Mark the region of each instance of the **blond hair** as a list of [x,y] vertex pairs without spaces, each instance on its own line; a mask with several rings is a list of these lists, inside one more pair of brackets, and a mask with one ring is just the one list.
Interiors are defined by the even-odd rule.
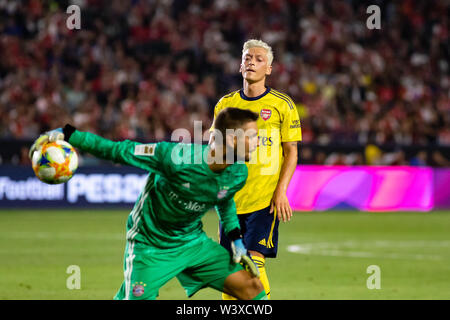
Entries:
[[247,41],[246,41],[243,46],[242,55],[247,50],[254,47],[259,47],[265,49],[267,53],[268,64],[269,66],[272,64],[273,60],[273,52],[271,46],[270,46],[265,42],[261,40],[255,39],[251,39]]

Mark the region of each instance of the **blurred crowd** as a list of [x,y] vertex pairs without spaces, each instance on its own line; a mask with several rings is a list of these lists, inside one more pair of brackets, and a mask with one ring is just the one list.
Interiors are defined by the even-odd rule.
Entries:
[[[275,57],[269,85],[291,96],[296,104],[301,118],[304,145],[366,145],[362,153],[316,153],[308,158],[310,150],[302,152],[306,162],[341,164],[424,164],[449,165],[448,159],[439,152],[430,154],[418,153],[408,159],[401,150],[384,154],[378,146],[450,146],[450,97],[449,2],[436,0],[369,1],[283,0],[249,1],[225,0],[76,0],[70,1],[0,0],[0,138],[33,139],[44,131],[71,122],[79,129],[90,131],[114,140],[127,139],[147,141],[170,140],[172,132],[179,127],[193,131],[193,120],[202,121],[204,131],[211,125],[214,105],[221,96],[242,86],[242,78],[238,73],[243,42],[250,38],[260,38],[273,46]],[[81,30],[68,30],[66,7],[76,3],[81,9]],[[374,3],[381,8],[381,29],[368,29],[366,8]]]

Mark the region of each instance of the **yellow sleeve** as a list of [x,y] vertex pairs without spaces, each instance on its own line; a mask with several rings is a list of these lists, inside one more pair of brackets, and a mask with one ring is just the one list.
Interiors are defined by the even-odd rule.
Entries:
[[209,130],[211,133],[214,129],[214,124],[216,117],[220,111],[224,108],[223,100],[223,96],[217,103],[214,109],[214,117],[213,122],[210,129]]
[[302,137],[300,119],[298,113],[297,108],[295,108],[295,104],[289,97],[290,104],[284,102],[284,107],[282,120],[281,127],[281,142],[297,141],[301,141]]

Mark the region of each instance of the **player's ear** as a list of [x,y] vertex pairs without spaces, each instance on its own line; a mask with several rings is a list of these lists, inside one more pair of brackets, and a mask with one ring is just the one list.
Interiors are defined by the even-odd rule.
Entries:
[[271,66],[267,66],[266,71],[266,76],[270,75],[272,71],[272,66],[270,65]]

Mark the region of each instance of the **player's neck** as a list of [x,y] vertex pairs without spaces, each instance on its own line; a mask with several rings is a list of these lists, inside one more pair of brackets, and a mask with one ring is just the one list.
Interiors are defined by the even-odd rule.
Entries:
[[210,145],[210,148],[208,154],[208,166],[212,172],[217,173],[224,171],[227,167],[231,165],[232,164],[227,163],[225,159],[220,158],[221,161],[217,161],[216,156],[216,150],[214,145]]
[[209,166],[209,167],[212,172],[216,173],[220,173],[224,171],[230,164],[222,163],[224,164],[212,163],[207,165]]
[[266,91],[265,81],[264,80],[252,83],[247,82],[249,81],[244,80],[243,83],[243,91],[245,95],[246,96],[251,98],[260,96],[261,95]]

